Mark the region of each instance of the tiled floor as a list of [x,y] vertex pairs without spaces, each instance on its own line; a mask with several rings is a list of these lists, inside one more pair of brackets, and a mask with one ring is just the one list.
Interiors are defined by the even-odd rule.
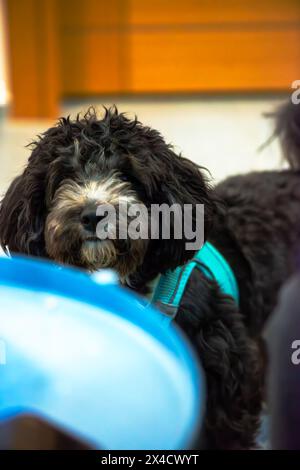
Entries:
[[[278,97],[271,98],[241,98],[237,99],[223,98],[214,98],[199,99],[193,98],[177,100],[163,99],[157,100],[143,99],[130,99],[117,100],[118,109],[137,115],[142,122],[160,130],[168,142],[172,142],[178,151],[182,151],[183,155],[208,168],[216,182],[230,174],[278,167],[280,162],[280,153],[276,141],[259,153],[258,149],[268,138],[272,132],[272,120],[263,117],[263,113],[273,110],[282,100]],[[23,168],[29,155],[29,151],[25,147],[34,137],[53,123],[45,121],[6,121],[0,123],[0,193],[4,192],[12,178]],[[89,104],[100,106],[99,101],[92,100],[87,102],[65,104],[61,114],[75,114],[86,109]],[[114,102],[105,100],[104,104],[108,105]]]

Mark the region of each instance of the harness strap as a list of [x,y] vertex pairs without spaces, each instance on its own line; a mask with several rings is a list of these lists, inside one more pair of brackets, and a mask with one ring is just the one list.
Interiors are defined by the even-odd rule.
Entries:
[[206,242],[203,246],[188,263],[173,270],[170,270],[160,277],[152,298],[152,303],[169,316],[169,321],[175,317],[191,273],[196,268],[200,269],[209,279],[214,279],[219,285],[224,294],[231,296],[239,304],[239,296],[238,285],[234,273],[224,257],[212,244]]

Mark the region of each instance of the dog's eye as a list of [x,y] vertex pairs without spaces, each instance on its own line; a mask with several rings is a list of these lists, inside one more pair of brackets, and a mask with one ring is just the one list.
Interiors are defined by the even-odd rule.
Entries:
[[128,182],[129,181],[129,177],[127,175],[123,174],[121,174],[120,177],[121,180],[125,182]]

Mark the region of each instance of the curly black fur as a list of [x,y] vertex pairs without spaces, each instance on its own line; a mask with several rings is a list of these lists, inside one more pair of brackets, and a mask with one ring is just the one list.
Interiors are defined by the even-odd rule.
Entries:
[[[92,179],[100,180],[115,171],[120,179],[125,176],[139,200],[147,205],[167,203],[192,204],[205,203],[205,230],[209,231],[217,208],[205,177],[197,166],[188,160],[176,155],[170,146],[165,143],[161,135],[155,130],[143,126],[136,120],[130,120],[113,108],[106,111],[103,119],[98,120],[93,108],[81,119],[62,118],[56,126],[47,130],[32,146],[32,152],[23,174],[14,180],[3,199],[0,214],[0,233],[1,245],[11,251],[46,257],[50,255],[45,243],[45,221],[51,211],[56,192],[71,180],[81,185]],[[192,256],[185,248],[186,239],[170,242],[166,240],[154,240],[145,254],[145,266],[153,265],[155,272],[157,264],[164,270],[175,267],[183,263]],[[82,261],[73,254],[78,251],[78,240],[73,229],[74,243],[66,236],[70,252],[64,252],[59,261],[80,265]],[[79,215],[70,213],[70,218]]]
[[[101,181],[112,173],[118,182],[126,180],[126,184],[120,187],[148,206],[156,203],[205,204],[205,235],[223,254],[232,266],[238,281],[240,293],[240,310],[231,298],[224,295],[214,281],[206,279],[198,269],[193,272],[183,297],[176,321],[189,337],[199,355],[206,373],[208,388],[208,401],[205,428],[208,448],[247,448],[254,447],[263,396],[265,357],[261,334],[265,321],[275,305],[279,287],[293,269],[293,262],[299,238],[300,175],[298,171],[299,150],[291,154],[294,171],[253,173],[228,179],[213,190],[209,186],[203,169],[175,153],[158,132],[143,125],[136,120],[130,120],[114,108],[106,111],[103,119],[98,119],[93,111],[73,121],[69,118],[62,119],[34,142],[28,164],[23,173],[13,181],[2,202],[0,213],[0,239],[2,247],[11,251],[52,258],[57,261],[94,269],[97,265],[88,266],[77,253],[84,241],[79,228],[79,216],[83,201],[77,201],[64,215],[66,226],[61,236],[54,240],[49,234],[49,219],[59,213],[58,195],[72,182],[80,188],[90,180]],[[158,239],[139,247],[133,257],[131,245],[123,252],[114,246],[117,260],[113,266],[119,271],[126,268],[126,279],[131,288],[144,293],[149,282],[160,273],[184,263],[194,255],[185,249],[185,240],[166,240]],[[295,142],[295,133],[290,138]]]

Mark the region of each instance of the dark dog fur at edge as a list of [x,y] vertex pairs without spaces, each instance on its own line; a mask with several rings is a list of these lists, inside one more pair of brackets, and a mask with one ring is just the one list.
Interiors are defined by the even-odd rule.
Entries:
[[147,289],[147,284],[160,273],[184,263],[193,256],[193,252],[184,250],[186,240],[112,241],[105,243],[92,239],[90,230],[82,218],[82,212],[87,206],[97,203],[116,203],[119,196],[128,202],[142,202],[148,207],[154,203],[205,204],[205,238],[213,243],[226,258],[234,270],[240,289],[240,310],[231,298],[223,295],[216,283],[207,279],[197,270],[192,274],[180,306],[176,321],[190,339],[201,359],[207,377],[208,399],[205,425],[206,445],[211,448],[252,448],[255,444],[263,396],[265,357],[261,334],[265,321],[274,307],[279,287],[293,269],[293,261],[300,234],[298,225],[300,201],[300,148],[300,106],[293,113],[291,127],[286,126],[286,118],[278,120],[277,132],[282,136],[292,164],[292,170],[255,173],[229,178],[214,189],[210,187],[204,170],[175,153],[158,132],[118,113],[115,108],[107,110],[100,120],[92,110],[83,117],[74,120],[62,119],[34,142],[28,164],[23,173],[14,180],[3,199],[0,211],[0,239],[2,247],[13,252],[51,258],[58,262],[78,266],[92,271],[104,266],[110,266],[118,271],[123,283],[142,293]]

